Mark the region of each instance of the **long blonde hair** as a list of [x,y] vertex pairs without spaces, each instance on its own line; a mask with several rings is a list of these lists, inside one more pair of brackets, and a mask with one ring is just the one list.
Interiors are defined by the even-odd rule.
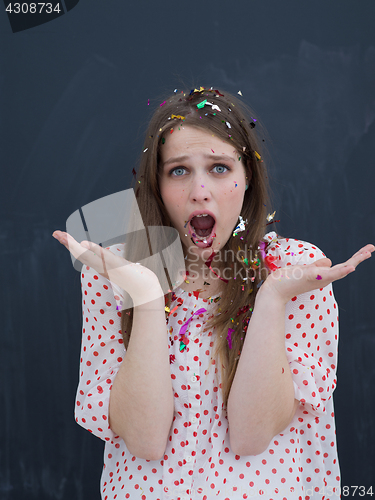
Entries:
[[[203,87],[184,93],[175,93],[164,98],[152,117],[147,130],[136,179],[136,199],[146,232],[135,232],[131,234],[131,244],[126,244],[125,258],[133,262],[137,262],[147,257],[157,250],[162,250],[154,239],[151,244],[147,226],[172,226],[171,222],[162,200],[159,188],[160,164],[160,149],[166,134],[183,123],[205,130],[209,130],[219,138],[233,145],[241,157],[245,166],[248,188],[245,193],[241,214],[244,221],[248,221],[245,230],[230,238],[220,252],[225,258],[220,260],[226,268],[226,279],[230,276],[220,299],[216,304],[218,311],[207,321],[205,329],[216,327],[214,359],[212,363],[217,365],[216,360],[220,359],[223,404],[226,405],[254,305],[255,297],[261,283],[268,275],[268,270],[259,251],[259,244],[264,237],[267,211],[270,211],[270,192],[264,157],[265,149],[259,136],[265,130],[260,125],[259,120],[252,118],[252,112],[239,99],[225,91],[220,91]],[[122,311],[121,326],[125,348],[127,349],[131,333],[133,318],[133,307],[127,311]],[[165,307],[170,309],[173,291],[165,295]],[[231,335],[231,349],[228,340],[228,328],[234,329]],[[233,263],[229,264],[227,254],[235,257]],[[201,104],[206,98],[213,106]],[[168,313],[166,309],[166,324],[168,324]],[[169,282],[171,291],[173,286]]]

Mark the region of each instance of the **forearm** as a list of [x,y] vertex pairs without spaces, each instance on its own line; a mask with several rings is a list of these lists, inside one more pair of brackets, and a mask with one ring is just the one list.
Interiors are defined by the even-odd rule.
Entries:
[[140,458],[158,460],[164,452],[174,413],[174,401],[170,370],[167,330],[164,308],[164,296],[148,303],[134,308],[133,323],[129,344],[123,361],[113,384],[110,399],[110,427],[123,438],[130,452]]
[[253,314],[249,323],[245,340],[229,396],[227,408],[231,444],[235,451],[243,455],[258,454],[267,449],[270,439],[285,429],[292,419],[297,403],[294,398],[294,388],[291,374],[285,351],[285,304],[268,294],[267,290],[261,288],[257,295]]

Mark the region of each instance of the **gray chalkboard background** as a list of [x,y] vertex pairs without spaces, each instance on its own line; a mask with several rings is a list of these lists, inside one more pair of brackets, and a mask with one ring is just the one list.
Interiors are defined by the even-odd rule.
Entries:
[[[364,244],[375,243],[375,2],[371,0],[285,0],[248,0],[204,2],[138,2],[82,0],[74,8],[54,21],[13,34],[5,11],[0,12],[0,117],[1,121],[0,266],[1,341],[0,362],[0,500],[58,499],[98,500],[104,443],[75,424],[73,413],[79,366],[82,318],[80,280],[66,249],[50,236],[55,229],[65,230],[66,217],[85,204],[135,185],[132,171],[142,150],[144,129],[162,91],[208,86],[241,94],[268,128],[271,159],[270,171],[279,233],[317,244],[335,264],[345,260]],[[375,485],[375,318],[375,266],[371,258],[345,279],[334,284],[340,319],[338,385],[334,395],[342,485]]]

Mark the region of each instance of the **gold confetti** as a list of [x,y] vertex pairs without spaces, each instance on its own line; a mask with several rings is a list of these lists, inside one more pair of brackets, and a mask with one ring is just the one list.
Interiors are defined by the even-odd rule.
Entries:
[[262,157],[258,154],[260,153],[257,153],[255,150],[254,152],[255,156],[259,159]]
[[272,214],[268,214],[266,218],[267,218],[267,221],[271,221],[274,217],[276,212],[275,210]]

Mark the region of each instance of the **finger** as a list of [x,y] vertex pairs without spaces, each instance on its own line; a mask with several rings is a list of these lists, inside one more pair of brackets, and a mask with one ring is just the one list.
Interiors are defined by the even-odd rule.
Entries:
[[[353,272],[358,265],[365,260],[371,257],[373,251],[375,251],[375,246],[371,244],[368,244],[357,252],[349,259],[346,262],[338,264],[331,268],[331,269],[335,271],[339,270],[339,276],[344,277],[351,272]],[[323,265],[323,259],[319,260],[313,264],[322,262]],[[339,277],[334,279],[340,279]]]
[[355,253],[351,258],[355,257],[362,254],[369,254],[371,255],[375,250],[375,246],[371,244],[367,244]]
[[353,256],[344,263],[344,265],[352,265],[355,267],[362,262],[367,259],[371,257],[372,253],[372,245],[366,245],[368,246],[364,247],[353,255]]
[[118,268],[131,263],[115,255],[110,251],[101,247],[95,243],[85,240],[80,243],[75,240],[70,234],[61,232],[59,230],[59,240],[69,251],[75,258],[84,264],[95,269],[100,274],[109,280],[108,270]]
[[326,258],[324,258],[317,260],[314,262],[312,264],[318,267],[324,266],[325,267],[331,267],[332,265],[332,263],[330,259],[325,257]]

